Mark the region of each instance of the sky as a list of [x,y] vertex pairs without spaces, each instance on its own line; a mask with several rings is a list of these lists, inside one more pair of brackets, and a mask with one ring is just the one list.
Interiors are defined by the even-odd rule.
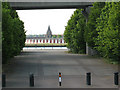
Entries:
[[33,34],[31,35],[38,34],[36,35],[42,34],[46,34],[49,24],[52,32],[52,34],[63,34],[68,21],[76,9],[43,9],[41,10],[17,10],[18,14],[20,18],[24,23],[25,30],[27,31],[26,34],[26,35]]

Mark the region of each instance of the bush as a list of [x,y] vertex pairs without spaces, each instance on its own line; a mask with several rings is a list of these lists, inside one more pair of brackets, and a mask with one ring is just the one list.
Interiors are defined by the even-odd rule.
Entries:
[[86,21],[84,16],[82,14],[82,9],[77,9],[72,16],[68,22],[66,28],[65,26],[64,39],[68,44],[67,47],[74,53],[85,53],[86,49],[86,44],[84,40],[84,30],[86,25]]
[[118,32],[120,29],[120,5],[119,7],[120,3],[120,2],[112,2],[108,3],[108,1],[105,5],[105,6],[102,10],[102,12],[100,16],[101,17],[97,19],[97,26],[96,24],[97,28],[96,29],[98,33],[98,35],[95,39],[94,37],[95,46],[96,44],[95,48],[100,52],[101,56],[111,59],[118,60],[119,53],[118,49],[119,51],[120,41]]
[[85,40],[88,44],[88,46],[91,46],[89,47],[94,48],[95,47],[95,43],[93,39],[94,38],[98,37],[97,36],[96,23],[97,25],[96,19],[100,17],[102,7],[103,8],[105,4],[104,2],[96,2],[92,5],[94,6],[90,8],[90,11],[88,19],[87,26],[85,30]]
[[15,57],[14,56],[19,54],[24,46],[25,41],[26,37],[24,28],[24,24],[19,18],[16,11],[11,9],[8,3],[4,2],[3,4],[2,2],[2,60],[3,58],[2,63],[6,63],[11,57]]

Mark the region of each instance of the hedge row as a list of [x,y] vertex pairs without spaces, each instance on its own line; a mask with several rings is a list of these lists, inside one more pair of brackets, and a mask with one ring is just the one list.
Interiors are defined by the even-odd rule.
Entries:
[[99,51],[101,56],[112,59],[117,60],[119,60],[118,55],[119,57],[120,53],[118,52],[120,45],[120,34],[117,34],[120,32],[118,32],[120,29],[120,2],[113,2],[109,3],[106,3],[104,8],[101,11],[100,17],[96,19],[97,24],[96,25],[97,29],[96,27],[97,34],[98,34],[96,38],[94,38],[94,41],[96,46],[94,48],[98,50]]
[[114,60],[119,60],[120,54],[120,2],[97,2],[92,5],[94,6],[90,8],[90,11],[88,19],[87,25],[85,25],[85,19],[81,12],[81,9],[77,9],[72,16],[68,22],[67,26],[66,26],[64,34],[65,40],[68,44],[68,49],[69,47],[72,52],[80,53],[84,53],[85,51],[85,42],[87,42],[89,47],[98,51],[98,54],[102,56],[103,57]]
[[85,53],[86,49],[86,44],[84,38],[84,32],[86,24],[86,20],[82,13],[82,9],[77,9],[71,17],[67,24],[67,26],[65,28],[64,36],[64,40],[68,43],[67,47],[74,53]]
[[8,3],[4,2],[3,4],[2,2],[2,63],[6,63],[11,57],[15,57],[14,56],[19,54],[24,46],[25,41],[26,37],[24,27],[24,23],[20,20],[16,11],[11,9]]

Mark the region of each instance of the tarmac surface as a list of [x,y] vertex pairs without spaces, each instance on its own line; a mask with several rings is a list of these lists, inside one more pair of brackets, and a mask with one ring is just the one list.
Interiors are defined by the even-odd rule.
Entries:
[[[83,54],[74,54],[66,53],[67,50],[39,50],[31,49],[33,50],[27,49],[26,49],[19,55],[12,59],[12,63],[10,65],[6,66],[7,70],[5,71],[6,77],[6,87],[11,88],[26,88],[30,87],[29,84],[29,77],[30,73],[33,73],[34,75],[35,88],[116,88],[119,86],[115,85],[114,84],[114,72],[117,72],[118,70],[118,66],[105,63],[102,59],[98,58],[97,58]],[[86,74],[87,72],[91,72],[91,81],[92,85],[86,85]],[[58,73],[61,72],[62,74],[62,86],[59,86],[58,77]]]

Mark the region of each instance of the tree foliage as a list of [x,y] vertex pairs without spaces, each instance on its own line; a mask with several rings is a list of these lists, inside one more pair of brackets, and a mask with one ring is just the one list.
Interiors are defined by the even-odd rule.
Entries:
[[57,35],[57,38],[62,38],[62,35]]
[[[93,7],[91,7],[88,19],[88,22],[86,26],[85,23],[85,19],[81,12],[81,9],[77,9],[72,16],[68,22],[66,28],[65,26],[64,38],[65,40],[68,44],[68,49],[69,47],[71,51],[77,53],[81,53],[85,52],[85,42],[86,41],[91,48],[92,46],[92,49],[96,49],[100,55],[104,57],[109,59],[110,60],[114,60],[114,61],[119,59],[120,55],[120,2],[97,2],[93,4]],[[84,37],[83,35],[84,33]],[[85,41],[83,40],[85,39]]]
[[57,38],[57,35],[52,35],[52,38]]
[[67,27],[66,25],[64,35],[64,39],[68,44],[67,48],[68,47],[73,53],[85,53],[86,49],[85,51],[86,48],[86,45],[84,39],[84,29],[86,25],[85,22],[85,18],[82,13],[82,11],[81,13],[82,9],[77,9],[71,17],[67,24]]
[[92,49],[95,45],[95,43],[93,39],[94,38],[98,37],[97,36],[96,23],[97,25],[96,19],[99,18],[99,17],[101,13],[101,9],[104,7],[105,3],[103,2],[96,2],[92,5],[94,6],[90,8],[90,11],[88,19],[87,26],[85,32],[85,39],[88,44],[88,46],[92,47]]
[[120,30],[120,2],[109,2],[108,4],[108,1],[105,5],[105,6],[102,10],[102,12],[100,16],[97,20],[97,26],[96,24],[97,28],[96,29],[98,33],[98,35],[95,39],[94,37],[95,45],[96,45],[95,48],[100,52],[101,56],[112,59],[117,60],[118,60],[118,57],[120,53],[118,52],[120,44],[119,33],[118,31]]
[[8,3],[4,2],[3,4],[2,2],[2,55],[3,63],[6,63],[8,59],[14,56],[19,54],[24,46],[24,44],[26,37],[24,27],[24,23],[20,20],[16,11],[11,9]]

